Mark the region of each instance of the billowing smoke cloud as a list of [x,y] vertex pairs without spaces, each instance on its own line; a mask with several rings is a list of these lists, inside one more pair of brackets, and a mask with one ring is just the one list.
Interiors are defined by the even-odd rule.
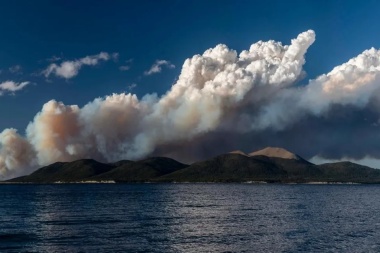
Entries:
[[[350,105],[359,108],[365,108],[371,100],[377,100],[380,86],[380,51],[373,49],[363,51],[363,53],[343,64],[334,68],[329,74],[319,76],[316,80],[311,80],[307,86],[297,89],[290,89],[281,91],[269,104],[265,106],[254,122],[254,128],[264,129],[270,127],[278,129],[282,129],[295,122],[299,121],[295,119],[305,114],[309,114],[319,116],[327,114],[333,105],[349,106]],[[284,107],[291,109],[284,111]],[[375,103],[370,105],[375,107]]]
[[371,49],[335,68],[329,73],[318,77],[302,87],[297,82],[304,77],[305,53],[315,39],[315,33],[310,30],[301,34],[288,45],[273,41],[259,41],[240,54],[224,45],[219,45],[185,61],[178,80],[167,93],[160,97],[155,94],[149,94],[139,99],[133,94],[116,94],[96,99],[81,108],[75,105],[68,106],[54,100],[46,103],[27,128],[25,139],[18,135],[14,129],[6,129],[0,136],[0,170],[4,178],[27,173],[25,169],[60,161],[69,161],[81,158],[93,158],[103,161],[113,161],[121,159],[137,159],[152,155],[166,155],[186,162],[238,148],[249,151],[269,145],[282,146],[309,158],[316,156],[331,159],[346,157],[357,159],[367,157],[380,158],[380,98],[378,94],[380,73],[380,51]]
[[36,166],[35,153],[31,144],[26,140],[19,135],[15,129],[6,129],[0,133],[0,176],[3,178],[17,176],[30,172]]
[[111,59],[111,58],[116,59],[118,58],[118,53],[110,54],[106,52],[101,52],[100,54],[88,56],[72,61],[65,61],[58,65],[55,63],[50,64],[46,69],[41,72],[47,78],[52,74],[58,77],[69,79],[74,77],[78,75],[80,69],[85,65],[89,66],[93,66],[97,65],[102,61],[107,61]]

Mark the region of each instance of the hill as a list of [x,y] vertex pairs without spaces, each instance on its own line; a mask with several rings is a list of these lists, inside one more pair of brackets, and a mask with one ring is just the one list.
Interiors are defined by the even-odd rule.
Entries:
[[346,182],[370,183],[380,183],[380,170],[357,164],[350,162],[337,162],[335,163],[330,163],[319,165],[318,164],[318,168],[322,171],[324,179],[327,181]]
[[258,159],[239,154],[229,154],[220,155],[209,160],[195,163],[186,168],[161,177],[157,181],[195,182],[230,182],[253,181],[259,181],[263,180],[270,181],[277,181],[286,175],[286,171],[263,159]]
[[47,166],[41,168],[28,176],[20,177],[8,181],[13,182],[30,182],[37,183],[62,182],[74,182],[83,180],[83,179],[107,172],[114,168],[114,166],[108,164],[104,164],[96,161],[92,159],[84,159],[71,162],[57,162]]
[[309,162],[298,155],[281,148],[265,148],[265,149],[247,154],[238,150],[203,161],[195,163],[184,169],[159,177],[153,181],[168,182],[237,182],[258,181],[288,183],[327,182],[347,182],[370,183],[380,182],[380,170],[375,169],[349,162],[343,162],[328,164],[316,165]]
[[8,182],[48,183],[61,182],[71,182],[94,181],[100,182],[104,181],[127,182],[142,182],[151,180],[155,178],[189,166],[169,158],[161,157],[154,157],[135,162],[127,160],[122,160],[114,163],[104,164],[91,159],[86,159],[69,162],[58,162],[41,168],[29,175],[8,180]]
[[312,180],[323,174],[318,167],[301,158],[299,159],[276,158],[259,155],[252,156],[236,153],[230,153],[222,155],[200,162],[195,163],[186,168],[170,174],[158,178],[158,181],[194,182],[231,182],[254,181],[281,182],[302,182]]
[[119,182],[143,182],[151,180],[160,176],[162,176],[184,168],[189,166],[170,158],[160,157],[154,157],[135,162],[121,164],[117,167],[105,173],[89,178],[89,180],[102,181],[112,180]]

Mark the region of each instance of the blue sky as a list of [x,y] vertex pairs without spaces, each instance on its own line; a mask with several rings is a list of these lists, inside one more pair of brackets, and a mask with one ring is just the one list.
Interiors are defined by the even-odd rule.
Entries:
[[[136,84],[131,91],[140,97],[147,93],[157,92],[161,94],[168,90],[179,75],[184,60],[218,44],[223,43],[239,52],[259,40],[275,40],[287,44],[300,33],[312,28],[316,34],[316,41],[307,52],[305,69],[308,74],[307,79],[329,71],[335,66],[344,62],[371,47],[380,48],[380,37],[377,27],[380,22],[379,10],[380,1],[271,1],[269,5],[266,1],[174,1],[114,1],[110,3],[103,1],[1,1],[0,6],[0,14],[2,18],[0,29],[2,36],[0,43],[0,83],[10,80],[16,82],[28,81],[31,83],[21,90],[13,93],[6,93],[0,96],[0,128],[15,127],[22,133],[28,123],[47,101],[52,99],[82,106],[93,99],[114,93],[129,92],[129,85]],[[75,77],[68,79],[51,76],[47,78],[40,73],[50,64],[47,59],[58,56],[63,61],[72,61],[87,56],[96,55],[101,52],[118,53],[118,59],[101,62],[95,66],[83,66]],[[175,65],[175,69],[163,67],[161,73],[146,76],[143,72],[148,70],[156,60],[166,60]],[[127,71],[120,71],[120,66],[130,66]],[[21,66],[19,70],[9,71],[13,66]]]

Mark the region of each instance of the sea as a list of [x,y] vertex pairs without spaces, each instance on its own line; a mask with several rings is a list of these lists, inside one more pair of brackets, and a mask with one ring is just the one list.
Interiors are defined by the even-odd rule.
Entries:
[[380,185],[331,185],[269,184],[199,183],[173,184],[56,184],[44,185],[22,184],[16,185],[4,184],[0,185],[0,252],[247,252],[380,252]]

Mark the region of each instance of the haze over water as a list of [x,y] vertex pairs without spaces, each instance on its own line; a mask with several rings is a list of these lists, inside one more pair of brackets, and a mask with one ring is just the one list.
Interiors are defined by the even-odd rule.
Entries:
[[0,252],[7,252],[380,252],[380,204],[378,200],[380,185],[283,185],[271,184],[265,185],[243,184],[71,184],[67,185],[0,185]]

